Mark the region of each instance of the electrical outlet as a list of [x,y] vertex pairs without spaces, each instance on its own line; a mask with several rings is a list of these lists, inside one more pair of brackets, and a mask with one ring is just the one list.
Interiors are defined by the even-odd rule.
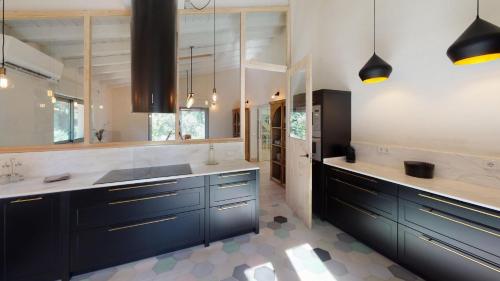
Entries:
[[383,154],[386,155],[390,153],[390,151],[389,147],[385,146],[379,146],[378,148],[377,146],[377,151],[379,154]]
[[485,162],[484,167],[485,169],[492,170],[497,168],[496,162],[493,160],[489,160]]

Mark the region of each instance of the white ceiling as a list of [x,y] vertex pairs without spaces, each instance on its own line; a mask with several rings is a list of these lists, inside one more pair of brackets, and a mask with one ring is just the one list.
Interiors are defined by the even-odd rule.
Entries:
[[[58,10],[93,9],[123,9],[128,8],[130,4],[130,0],[6,0],[6,10]],[[262,6],[284,5],[288,5],[288,0],[217,0],[216,2],[218,7],[239,7]],[[183,7],[184,0],[179,0],[179,7]],[[208,0],[192,0],[198,3],[203,3]]]
[[[6,22],[8,33],[23,41],[33,45],[50,55],[62,61],[69,72],[78,75],[83,73],[83,23],[81,19],[45,19],[43,20],[10,20]],[[130,17],[102,17],[93,19],[92,26],[93,45],[92,50],[93,58],[92,63],[94,80],[109,86],[121,86],[130,84]],[[190,53],[190,46],[194,46],[193,56],[204,55],[204,57],[193,59],[193,72],[197,75],[213,73],[213,15],[186,15],[179,18],[179,57],[188,57]],[[216,68],[218,72],[240,67],[240,23],[239,14],[217,14],[216,19]],[[286,31],[286,19],[283,13],[259,13],[247,18],[247,58],[257,57],[268,50],[274,38],[278,37]],[[190,59],[180,59],[179,64],[179,73],[185,77],[185,71],[190,68]]]

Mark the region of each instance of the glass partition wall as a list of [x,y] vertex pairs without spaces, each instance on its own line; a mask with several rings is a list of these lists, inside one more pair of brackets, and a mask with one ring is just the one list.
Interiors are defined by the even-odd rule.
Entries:
[[[166,114],[131,113],[131,98],[130,13],[126,11],[84,11],[66,16],[56,12],[18,13],[6,16],[6,56],[8,77],[10,84],[7,89],[0,89],[0,131],[0,150],[5,152],[34,150],[41,151],[58,147],[62,149],[105,143],[112,145],[134,144],[152,141],[166,143],[196,140],[217,141],[241,141],[244,136],[240,135],[241,127],[236,128],[235,123],[244,126],[245,115],[240,109],[245,103],[245,72],[248,65],[262,63],[286,65],[288,51],[287,30],[287,7],[271,8],[261,7],[247,12],[244,8],[226,8],[215,15],[215,53],[214,48],[214,14],[210,11],[178,10],[178,113]],[[187,94],[193,92],[195,100],[191,107],[186,106]],[[214,83],[217,90],[217,100],[212,99]],[[19,59],[28,57],[31,61],[24,61]],[[191,46],[194,54],[191,60]],[[214,58],[215,62],[215,82],[214,77]]]

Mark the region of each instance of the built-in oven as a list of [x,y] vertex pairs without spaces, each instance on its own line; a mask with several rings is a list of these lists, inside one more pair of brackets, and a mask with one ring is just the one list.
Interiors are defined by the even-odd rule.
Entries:
[[313,137],[312,140],[312,159],[318,161],[322,161],[321,156],[321,138],[315,137]]
[[321,106],[319,105],[314,105],[312,108],[312,114],[313,112],[312,121],[312,159],[318,161],[322,161],[321,156]]

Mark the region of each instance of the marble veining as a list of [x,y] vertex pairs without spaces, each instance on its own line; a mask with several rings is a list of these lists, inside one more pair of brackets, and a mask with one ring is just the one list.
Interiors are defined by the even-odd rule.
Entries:
[[447,197],[498,211],[500,211],[500,194],[497,188],[477,185],[459,181],[436,177],[432,179],[423,179],[407,176],[404,171],[403,166],[399,169],[365,162],[358,161],[355,163],[349,163],[345,162],[345,157],[337,157],[324,159],[324,163],[331,166],[344,169],[398,184],[438,195]]
[[78,173],[72,174],[72,178],[66,181],[51,183],[43,183],[43,177],[38,177],[30,178],[24,181],[0,186],[0,199],[25,196],[32,196],[53,193],[98,188],[128,184],[143,183],[177,179],[186,177],[201,176],[215,174],[260,169],[257,165],[241,160],[235,160],[231,161],[224,161],[217,165],[209,165],[197,163],[191,164],[192,174],[179,176],[139,180],[115,183],[93,185],[95,182],[109,171],[105,171],[85,173]]
[[[398,146],[382,145],[363,142],[352,142],[353,147],[355,147],[357,157],[364,162],[385,166],[397,169],[402,169],[404,160],[410,160],[430,162],[436,165],[435,173],[436,177],[469,183],[475,185],[485,186],[500,189],[500,158],[496,157],[479,156],[448,152],[437,151]],[[381,146],[389,148],[389,153],[380,153],[377,148]],[[494,167],[489,167],[487,163],[494,163]]]

